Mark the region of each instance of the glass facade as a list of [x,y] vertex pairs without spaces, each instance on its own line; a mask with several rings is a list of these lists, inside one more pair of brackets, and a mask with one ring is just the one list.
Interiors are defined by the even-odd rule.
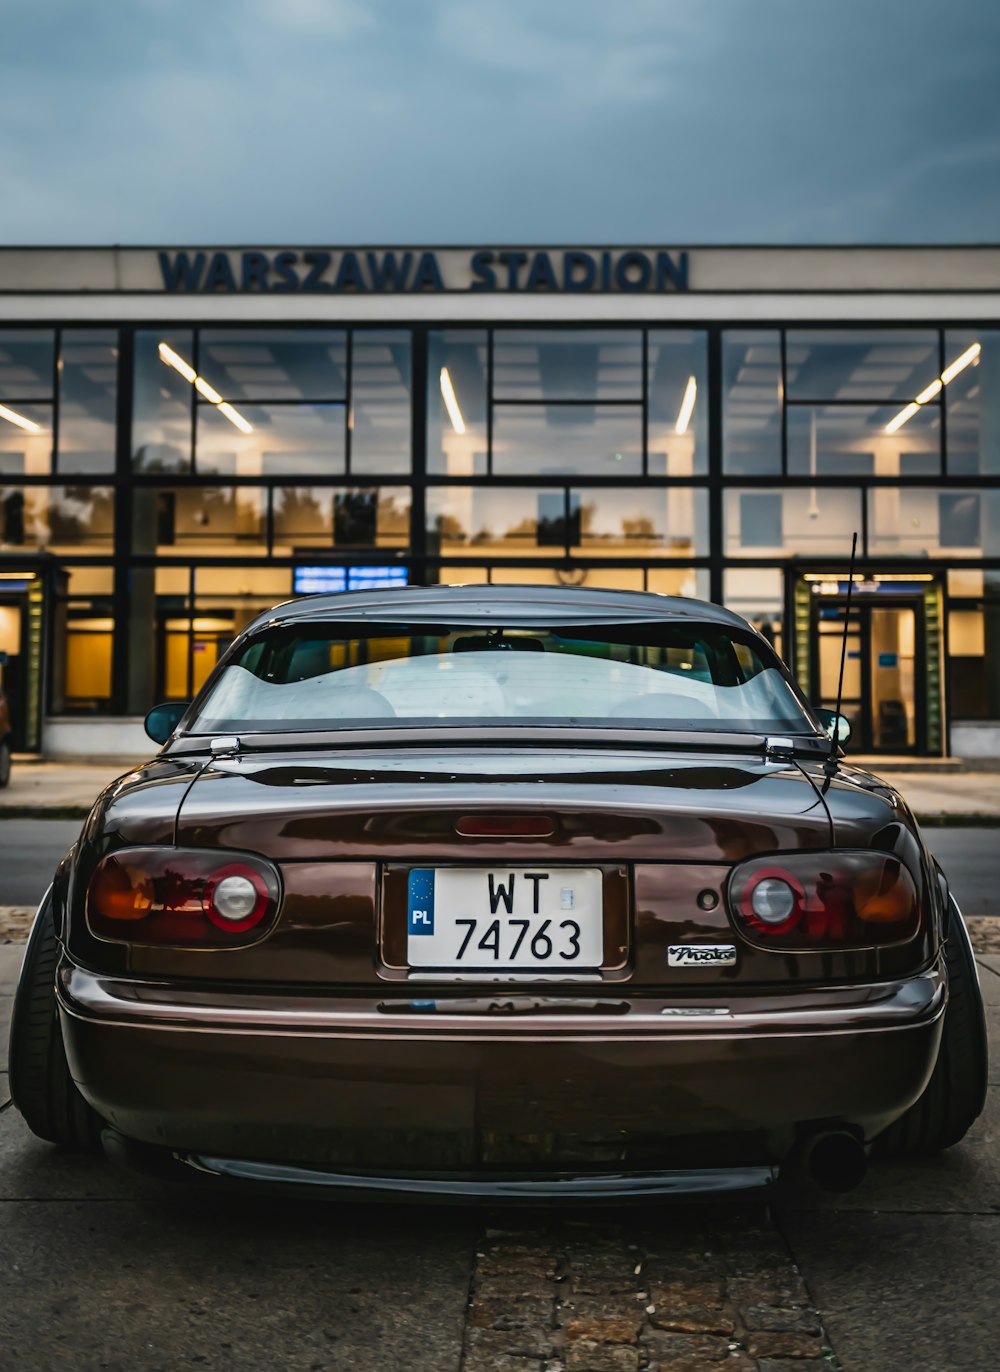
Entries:
[[158,697],[183,697],[202,681],[224,645],[258,610],[295,593],[295,567],[396,568],[411,581],[582,584],[711,597],[748,616],[778,645],[815,695],[844,584],[852,533],[858,531],[860,575],[883,613],[871,619],[872,708],[890,718],[935,634],[942,680],[904,711],[906,745],[934,751],[932,720],[1000,719],[1000,332],[973,328],[526,326],[85,327],[0,329],[0,570],[46,565],[54,575],[45,707],[53,713],[143,713]]

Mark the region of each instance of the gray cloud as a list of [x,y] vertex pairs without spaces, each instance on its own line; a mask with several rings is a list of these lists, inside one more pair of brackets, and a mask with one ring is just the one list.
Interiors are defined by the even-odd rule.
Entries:
[[4,168],[0,242],[471,241],[995,241],[1000,217],[1000,109],[995,97],[1000,11],[993,0],[953,0],[945,15],[936,0],[520,0],[108,0],[88,8],[73,0],[6,0],[0,56],[0,163]]

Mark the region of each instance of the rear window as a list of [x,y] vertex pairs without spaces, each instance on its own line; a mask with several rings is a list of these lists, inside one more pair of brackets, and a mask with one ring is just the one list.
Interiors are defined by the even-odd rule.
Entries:
[[330,730],[348,727],[393,727],[519,724],[740,731],[815,732],[768,647],[753,637],[713,625],[669,624],[580,627],[421,626],[420,634],[403,625],[370,624],[289,626],[268,631],[247,644],[201,700],[191,731],[198,733]]

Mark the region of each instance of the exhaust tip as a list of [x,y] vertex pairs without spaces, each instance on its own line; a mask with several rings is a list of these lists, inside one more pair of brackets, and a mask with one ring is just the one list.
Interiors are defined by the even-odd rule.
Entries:
[[814,1136],[806,1143],[802,1157],[802,1169],[816,1185],[831,1193],[846,1193],[858,1187],[867,1175],[868,1163],[866,1151],[856,1135],[845,1130],[822,1133]]

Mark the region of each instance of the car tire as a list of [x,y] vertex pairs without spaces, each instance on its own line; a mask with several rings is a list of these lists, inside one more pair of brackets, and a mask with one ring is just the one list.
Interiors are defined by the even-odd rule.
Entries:
[[0,745],[0,789],[6,788],[9,783],[11,772],[12,753],[10,744],[8,740],[4,740]]
[[47,1141],[75,1150],[93,1150],[99,1146],[102,1121],[81,1095],[72,1078],[67,1060],[56,1005],[55,978],[59,949],[52,912],[51,894],[46,895],[32,926],[14,999],[9,1046],[9,1087],[13,1102],[34,1134]]
[[911,1108],[875,1141],[874,1155],[889,1158],[935,1153],[960,1142],[984,1109],[988,1079],[988,1046],[986,1022],[975,960],[966,925],[954,898],[950,897],[949,933],[943,945],[950,989],[938,1059],[927,1087]]

